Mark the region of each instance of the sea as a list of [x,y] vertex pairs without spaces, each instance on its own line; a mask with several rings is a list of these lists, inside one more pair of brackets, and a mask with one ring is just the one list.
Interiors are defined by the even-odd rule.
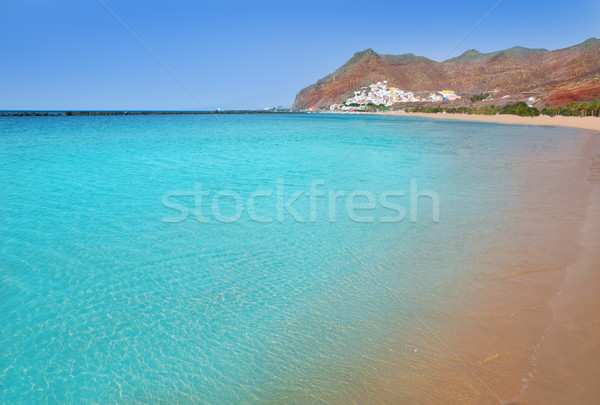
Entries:
[[0,403],[211,403],[496,403],[515,399],[535,374],[535,351],[553,314],[548,302],[557,294],[577,248],[564,235],[578,235],[582,209],[586,186],[581,180],[581,155],[587,132],[575,129],[437,120],[396,115],[310,114],[187,115],[0,117]]

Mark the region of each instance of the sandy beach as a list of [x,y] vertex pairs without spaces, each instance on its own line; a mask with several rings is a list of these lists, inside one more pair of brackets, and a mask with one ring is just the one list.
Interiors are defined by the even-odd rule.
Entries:
[[579,241],[580,251],[574,263],[568,267],[564,282],[556,296],[550,302],[555,320],[545,329],[544,339],[538,347],[534,356],[535,373],[528,386],[522,392],[519,399],[522,403],[593,403],[600,395],[600,387],[597,383],[598,373],[600,369],[600,324],[598,314],[600,299],[598,292],[600,288],[600,253],[597,248],[600,238],[600,188],[598,182],[596,166],[592,187],[587,204],[586,214]]
[[389,112],[387,113],[377,113],[384,115],[397,115],[407,117],[417,117],[439,119],[447,119],[467,121],[483,122],[507,124],[522,125],[535,125],[548,126],[567,127],[581,129],[600,131],[600,117],[565,117],[561,116],[551,117],[547,116],[529,117],[523,117],[512,115],[478,115],[474,114],[424,113],[411,113]]
[[[249,171],[250,156],[236,159],[239,147],[211,117],[185,116],[11,117],[1,120],[0,160],[11,163],[0,167],[10,220],[2,223],[2,268],[10,268],[4,305],[8,326],[3,380],[9,402],[85,402],[102,394],[111,402],[152,402],[155,397],[168,402],[246,402],[478,404],[508,403],[533,404],[593,403],[600,395],[596,381],[600,356],[598,250],[600,235],[600,132],[565,128],[466,124],[389,116],[315,114],[222,116],[226,124],[241,129],[263,163]],[[408,190],[414,180],[440,197],[441,220],[433,221],[434,199],[421,199],[418,221],[366,224],[338,215],[335,224],[322,210],[310,230],[291,216],[274,226],[257,221],[200,223],[191,217],[180,224],[161,222],[161,216],[172,214],[158,206],[157,190],[187,190],[199,177],[207,190],[220,190],[230,183],[246,196],[273,180],[273,174],[292,180],[285,190],[310,190],[310,179],[327,176],[329,190]],[[351,151],[377,122],[383,123],[357,150]],[[311,218],[309,197],[298,208],[303,218]],[[260,207],[263,214],[278,214],[273,201]],[[132,370],[122,359],[139,357],[140,368]],[[198,391],[187,392],[186,374]],[[331,208],[331,203],[322,198],[316,207]],[[23,198],[33,192],[48,199]],[[31,391],[32,383],[49,389]],[[92,269],[81,274],[82,264]],[[177,359],[166,353],[183,353]]]
[[[515,267],[498,266],[498,277],[491,283],[474,283],[471,294],[471,305],[458,311],[469,321],[458,318],[453,321],[464,331],[452,342],[449,333],[445,336],[474,374],[469,375],[458,366],[439,382],[440,386],[447,384],[435,401],[447,403],[493,403],[499,398],[518,404],[534,404],[593,403],[600,394],[600,387],[596,382],[600,367],[600,322],[598,310],[600,306],[600,258],[598,250],[600,237],[600,134],[589,132],[582,136],[576,148],[532,155],[529,161],[520,163],[527,165],[526,195],[522,201],[523,207],[520,225],[509,238],[520,241],[507,250],[496,244],[492,255],[499,263],[508,257]],[[529,118],[509,116],[473,116],[450,114],[417,114],[423,117],[458,119],[515,124],[575,126],[578,120],[588,125],[585,129],[599,129],[591,126],[596,118],[560,117],[556,119],[548,117]],[[487,389],[476,392],[469,389],[485,381]],[[573,194],[567,195],[555,191],[568,189]],[[551,214],[555,210],[562,213],[560,217]]]
[[[598,249],[600,237],[600,138],[597,134],[589,134],[588,141],[583,144],[580,157],[583,181],[582,193],[574,195],[573,204],[582,204],[583,217],[579,230],[570,236],[577,242],[577,253],[566,267],[564,278],[556,294],[550,299],[548,306],[552,312],[552,319],[546,328],[532,358],[532,375],[518,398],[520,403],[594,403],[600,395],[600,387],[597,383],[597,378],[600,371],[600,322],[598,310],[600,306],[600,253]],[[569,244],[568,239],[564,238],[570,232],[563,228],[563,244]]]

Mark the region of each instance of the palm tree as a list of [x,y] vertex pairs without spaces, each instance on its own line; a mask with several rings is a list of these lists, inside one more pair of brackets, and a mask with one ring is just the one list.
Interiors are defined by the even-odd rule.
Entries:
[[596,99],[591,103],[591,107],[593,112],[593,116],[596,116],[598,111],[599,109],[600,111],[600,99]]
[[572,102],[567,104],[567,108],[569,109],[571,113],[574,112],[575,108],[577,107],[576,103]]
[[545,115],[552,115],[550,109],[550,104],[546,103],[543,108],[542,110],[542,114]]
[[587,116],[587,112],[589,108],[590,110],[590,104],[586,102],[582,102],[577,108],[580,112],[581,116]]

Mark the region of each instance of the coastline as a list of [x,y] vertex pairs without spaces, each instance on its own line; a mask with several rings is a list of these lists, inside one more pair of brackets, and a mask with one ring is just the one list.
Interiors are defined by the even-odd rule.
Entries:
[[[597,275],[584,273],[577,264],[582,257],[594,265],[600,262],[581,249],[580,238],[589,233],[584,229],[586,220],[599,220],[598,209],[589,204],[599,196],[590,194],[590,189],[598,189],[600,176],[600,132],[550,128],[448,125],[447,147],[439,147],[446,140],[433,137],[441,131],[442,122],[431,125],[431,121],[394,119],[385,133],[389,139],[402,141],[402,134],[427,130],[417,142],[409,141],[392,150],[395,156],[406,154],[410,159],[387,161],[378,166],[369,166],[370,156],[364,165],[348,164],[361,169],[342,176],[356,178],[365,170],[379,175],[373,180],[389,176],[390,172],[426,152],[428,157],[422,167],[431,167],[435,160],[444,160],[437,171],[414,172],[429,174],[439,184],[458,178],[457,187],[440,189],[450,199],[449,193],[461,194],[465,201],[477,201],[491,209],[483,211],[468,210],[469,205],[456,205],[455,215],[471,217],[492,215],[495,208],[506,221],[474,221],[472,227],[462,227],[466,235],[478,235],[463,239],[457,232],[456,242],[444,236],[426,250],[434,260],[421,267],[424,274],[439,266],[441,275],[445,267],[457,273],[457,289],[435,287],[438,280],[431,280],[432,290],[447,298],[437,301],[428,299],[429,295],[415,294],[425,324],[432,328],[400,328],[404,325],[421,326],[408,314],[413,323],[405,323],[406,307],[390,302],[391,316],[379,315],[367,350],[361,345],[356,345],[367,357],[354,356],[339,369],[335,367],[325,369],[316,380],[307,380],[307,385],[291,385],[288,390],[265,383],[264,390],[272,389],[273,398],[308,398],[317,393],[335,402],[337,392],[345,402],[370,397],[372,402],[457,403],[493,403],[494,398],[529,403],[567,403],[569,399],[559,402],[552,389],[566,396],[579,383],[589,390],[597,373],[584,371],[595,367],[594,344],[600,334],[592,323],[584,323],[581,327],[568,329],[570,318],[581,317],[587,322],[595,320],[598,299],[596,285]],[[365,274],[363,268],[380,268],[399,278],[383,279],[401,286],[412,275],[400,269],[414,262],[403,262],[403,252],[389,254],[398,242],[396,229],[392,229],[388,235],[392,249],[380,249],[374,244],[366,245],[367,238],[355,239],[371,256],[363,263],[361,254],[356,258],[358,265],[350,272],[332,273],[330,279],[358,286]],[[378,279],[374,289],[368,289],[355,296],[352,308],[366,308],[368,313],[379,314],[369,305],[379,297],[387,300],[393,296],[384,293]],[[90,156],[113,156],[122,149],[122,142],[115,143],[111,153],[91,148],[93,144],[79,144],[67,154],[79,156],[75,151],[86,151],[81,160],[75,161],[72,167],[84,167]],[[132,170],[124,170],[110,158],[101,173],[111,179],[110,184],[133,184],[121,177],[114,177],[116,172],[128,176]],[[162,140],[169,127],[149,128],[140,130],[147,136],[136,136],[132,149],[145,151],[148,136],[154,134]],[[453,256],[445,257],[443,251],[463,251],[474,265],[464,272],[452,265]],[[169,171],[185,172],[185,168],[199,160],[193,151],[190,155],[177,154]],[[170,245],[155,243],[155,257],[160,264],[172,262]],[[99,138],[80,134],[98,135],[96,123],[89,132],[78,130],[71,139],[78,142]],[[294,325],[304,325],[309,320],[318,326],[324,318],[319,311],[311,312],[311,317],[299,319]],[[173,153],[158,156],[151,153],[144,168],[156,167],[155,161],[169,161]],[[357,117],[362,129],[379,121],[377,117]],[[338,259],[325,244],[322,250],[336,267]],[[333,333],[324,342],[336,342],[337,328],[334,321],[328,326]],[[416,226],[414,235],[430,235],[429,240],[436,240],[436,235]],[[493,199],[483,199],[491,186],[505,191],[500,194],[492,192]],[[148,195],[142,194],[141,187],[132,191],[145,197],[139,201],[152,201],[152,186]],[[591,238],[588,251],[597,255],[597,238]],[[150,174],[162,174],[146,170],[133,170],[143,180]],[[341,119],[326,119],[331,128],[339,127]],[[327,351],[318,358],[330,359],[332,365],[338,365],[338,357],[326,357]],[[444,218],[441,224],[451,230],[451,215]],[[581,275],[579,285],[587,290],[575,289],[576,273]],[[322,363],[312,363],[310,372],[321,370]],[[586,305],[582,307],[581,291],[588,291]],[[178,142],[167,142],[179,152],[183,149]],[[57,129],[50,127],[47,131],[57,131],[56,139],[66,139]],[[337,139],[345,140],[348,132],[339,130]],[[419,147],[421,143],[436,144],[434,149]],[[381,142],[377,142],[371,152],[380,152]],[[297,251],[294,247],[285,257],[294,257]],[[488,148],[492,151],[499,147],[502,153],[486,153]],[[403,132],[402,127],[413,127],[417,130]],[[127,159],[135,163],[128,168],[139,167],[136,159]],[[535,132],[548,133],[549,137],[537,136]],[[82,185],[77,182],[71,190],[81,189]],[[387,154],[368,155],[383,159]],[[443,307],[431,304],[437,302],[448,303]],[[59,173],[74,172],[60,167]],[[198,139],[187,137],[193,146]],[[272,155],[286,156],[279,150]],[[337,274],[356,276],[347,279]],[[51,174],[56,170],[51,166],[47,169]],[[314,246],[312,237],[306,246]],[[302,357],[298,364],[305,362],[308,357]],[[364,135],[357,131],[356,139]],[[201,341],[201,329],[196,340]],[[247,167],[242,159],[240,167]],[[485,223],[498,225],[485,227]],[[274,239],[270,247],[280,240]],[[424,249],[427,242],[418,247]],[[177,134],[187,131],[172,131]]]
[[600,131],[600,117],[568,117],[558,116],[552,117],[548,116],[528,117],[524,117],[513,115],[489,115],[467,114],[443,113],[412,113],[390,112],[377,112],[371,114],[384,115],[390,115],[410,118],[411,117],[438,119],[445,119],[465,121],[518,125],[533,125],[565,127],[588,130]]
[[[410,113],[400,112],[359,112],[358,114],[390,115],[410,118],[414,117],[436,119],[443,119],[515,125],[526,125],[563,127],[587,130],[600,131],[600,117],[571,117],[558,116],[552,117],[548,116],[524,117],[506,114],[492,115],[444,113],[424,113],[414,112]],[[216,115],[257,114],[308,114],[312,112],[298,111],[246,110],[217,110],[215,111],[69,111],[41,112],[37,111],[27,112],[0,112],[0,117],[49,117],[72,116],[107,116],[140,115]],[[350,114],[346,112],[333,112],[337,114]]]
[[585,215],[578,240],[579,252],[573,264],[567,268],[564,282],[550,304],[553,313],[554,321],[549,325],[535,354],[534,359],[537,369],[529,384],[521,393],[518,399],[524,403],[535,403],[542,399],[548,403],[593,403],[600,395],[600,387],[597,383],[597,378],[600,371],[600,320],[598,312],[600,305],[600,252],[598,248],[600,241],[600,153],[592,147],[596,154],[592,159],[587,180],[591,185],[585,211]]
[[513,225],[495,232],[489,240],[489,249],[481,253],[486,257],[479,271],[464,279],[468,287],[462,292],[464,299],[454,304],[445,322],[437,324],[436,331],[457,356],[456,361],[438,361],[434,367],[412,381],[414,387],[436,386],[436,390],[427,394],[416,389],[411,401],[422,403],[470,404],[495,403],[534,404],[593,403],[600,393],[600,388],[595,381],[600,371],[600,322],[598,310],[600,306],[600,253],[597,248],[600,238],[600,134],[596,132],[569,132],[573,134],[551,148],[540,148],[515,161],[526,175],[515,184],[519,187],[507,202],[514,207]]
[[148,115],[202,115],[259,114],[298,114],[299,112],[283,110],[200,110],[196,111],[190,110],[158,110],[154,111],[146,110],[136,110],[132,111],[118,110],[65,110],[63,111],[0,111],[0,117],[52,117],[75,116],[115,116]]
[[[518,271],[500,265],[494,283],[478,282],[472,292],[474,298],[469,302],[478,309],[471,310],[467,308],[463,312],[469,320],[463,323],[459,341],[452,343],[473,371],[482,376],[493,392],[508,402],[525,404],[534,403],[557,404],[574,403],[593,403],[600,393],[600,387],[595,383],[600,369],[600,322],[598,310],[600,306],[600,253],[597,248],[600,239],[600,134],[589,132],[580,134],[578,151],[566,149],[553,153],[538,153],[528,164],[526,187],[529,191],[522,201],[524,207],[538,207],[521,213],[521,221],[510,236],[521,241],[510,249],[494,253],[499,262],[507,255],[515,257],[504,262],[517,264]],[[494,400],[474,391],[465,402],[478,403]],[[465,376],[463,390],[478,382]],[[563,218],[551,216],[554,210],[562,212]]]

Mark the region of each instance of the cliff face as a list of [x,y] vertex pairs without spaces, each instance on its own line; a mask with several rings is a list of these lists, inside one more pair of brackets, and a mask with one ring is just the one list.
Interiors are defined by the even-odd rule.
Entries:
[[389,84],[406,90],[417,91],[434,91],[449,89],[464,93],[478,93],[496,90],[501,94],[515,95],[524,92],[537,92],[545,103],[564,105],[572,101],[585,101],[600,97],[600,40],[592,38],[578,45],[553,51],[515,47],[506,50],[489,53],[481,53],[475,50],[470,50],[455,58],[440,62],[411,54],[395,55],[381,55],[370,49],[357,53],[341,67],[334,72],[300,91],[295,98],[294,108],[320,107],[342,102],[352,95],[353,91],[378,81],[387,80]]

